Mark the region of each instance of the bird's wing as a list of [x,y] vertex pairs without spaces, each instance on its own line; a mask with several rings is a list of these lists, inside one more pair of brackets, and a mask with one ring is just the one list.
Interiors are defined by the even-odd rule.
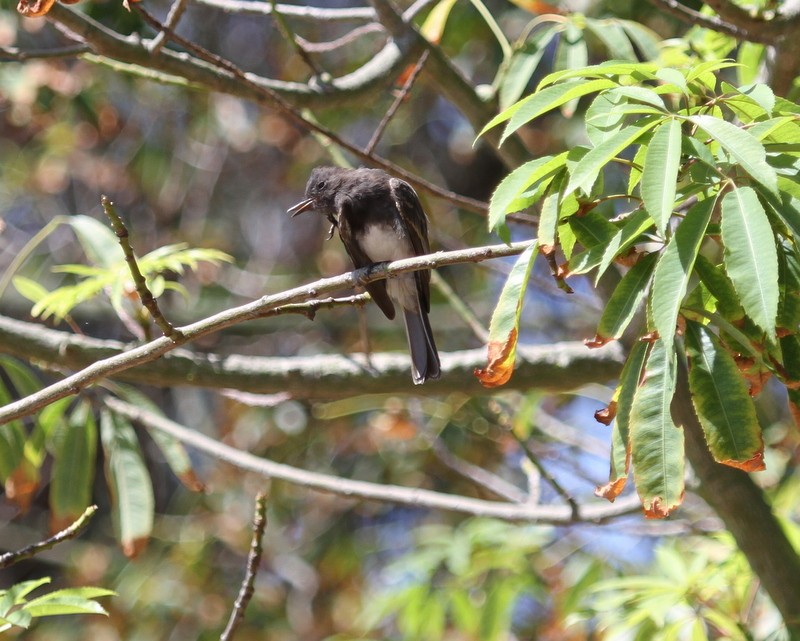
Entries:
[[[345,248],[353,263],[355,268],[366,267],[374,263],[360,247],[348,222],[352,205],[351,199],[346,197],[336,198],[336,203],[339,234]],[[390,320],[395,318],[395,307],[388,294],[385,279],[365,284],[365,288],[377,305]]]
[[[390,178],[390,187],[394,201],[416,255],[422,255],[430,253],[427,218],[417,195],[413,188],[407,183],[396,178]],[[421,307],[428,313],[430,309],[430,297],[429,290],[430,270],[415,271]]]

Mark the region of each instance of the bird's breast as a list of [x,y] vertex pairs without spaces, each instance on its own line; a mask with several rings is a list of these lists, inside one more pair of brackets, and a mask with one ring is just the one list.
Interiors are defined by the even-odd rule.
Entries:
[[392,261],[414,256],[413,247],[406,236],[392,226],[384,224],[372,224],[364,227],[358,237],[359,245],[372,262]]

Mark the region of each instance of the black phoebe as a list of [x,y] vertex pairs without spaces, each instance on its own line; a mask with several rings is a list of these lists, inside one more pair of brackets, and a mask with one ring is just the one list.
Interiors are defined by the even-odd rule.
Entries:
[[[324,214],[334,227],[338,228],[340,238],[355,267],[360,268],[379,262],[392,261],[429,253],[426,216],[416,193],[409,184],[377,169],[347,169],[335,167],[316,167],[312,172],[306,187],[304,200],[287,211],[294,216],[311,209]],[[430,270],[422,270],[367,284],[366,289],[389,320],[395,317],[395,302],[402,308],[412,363],[412,375],[415,385],[440,376],[440,363],[428,317],[430,309],[429,281]]]

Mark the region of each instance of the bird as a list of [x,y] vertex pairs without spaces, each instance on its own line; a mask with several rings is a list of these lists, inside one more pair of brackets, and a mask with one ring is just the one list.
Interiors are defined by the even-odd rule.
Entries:
[[[323,214],[331,224],[331,237],[335,228],[355,268],[422,255],[429,253],[428,220],[416,192],[408,183],[379,169],[320,166],[312,170],[305,189],[305,198],[287,211],[293,217],[310,210]],[[430,311],[430,270],[421,270],[384,280],[374,281],[365,285],[372,299],[390,321],[396,317],[396,304],[402,312],[411,359],[413,383],[418,385],[441,376],[440,361],[428,315]]]

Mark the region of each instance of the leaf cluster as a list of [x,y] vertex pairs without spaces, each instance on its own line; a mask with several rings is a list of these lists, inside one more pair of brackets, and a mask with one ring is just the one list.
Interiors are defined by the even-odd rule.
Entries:
[[[602,313],[591,348],[625,337],[644,304],[646,318],[635,331],[641,341],[631,352],[606,421],[615,416],[611,479],[598,493],[612,500],[621,492],[631,466],[647,516],[667,516],[683,498],[683,434],[672,419],[671,406],[682,361],[688,360],[691,396],[712,453],[717,461],[747,470],[763,469],[763,442],[752,399],[771,375],[787,385],[792,403],[796,403],[798,338],[800,194],[796,177],[800,155],[800,108],[759,84],[736,87],[718,80],[717,74],[734,63],[716,60],[681,69],[665,69],[651,63],[612,62],[553,73],[544,78],[535,92],[507,108],[485,126],[484,132],[504,123],[504,140],[542,115],[584,96],[593,96],[585,115],[588,144],[530,161],[508,174],[491,197],[489,227],[501,230],[507,214],[538,206],[538,247],[554,266],[558,250],[567,261],[553,272],[563,289],[565,277],[593,272],[596,283],[615,262],[627,269]],[[512,356],[496,363],[495,379],[510,375],[523,286],[518,283],[510,296],[502,296],[494,317],[489,351]],[[626,189],[622,194],[605,194],[606,179],[619,180],[618,166],[627,174]],[[626,210],[609,206],[618,202],[632,203]]]

